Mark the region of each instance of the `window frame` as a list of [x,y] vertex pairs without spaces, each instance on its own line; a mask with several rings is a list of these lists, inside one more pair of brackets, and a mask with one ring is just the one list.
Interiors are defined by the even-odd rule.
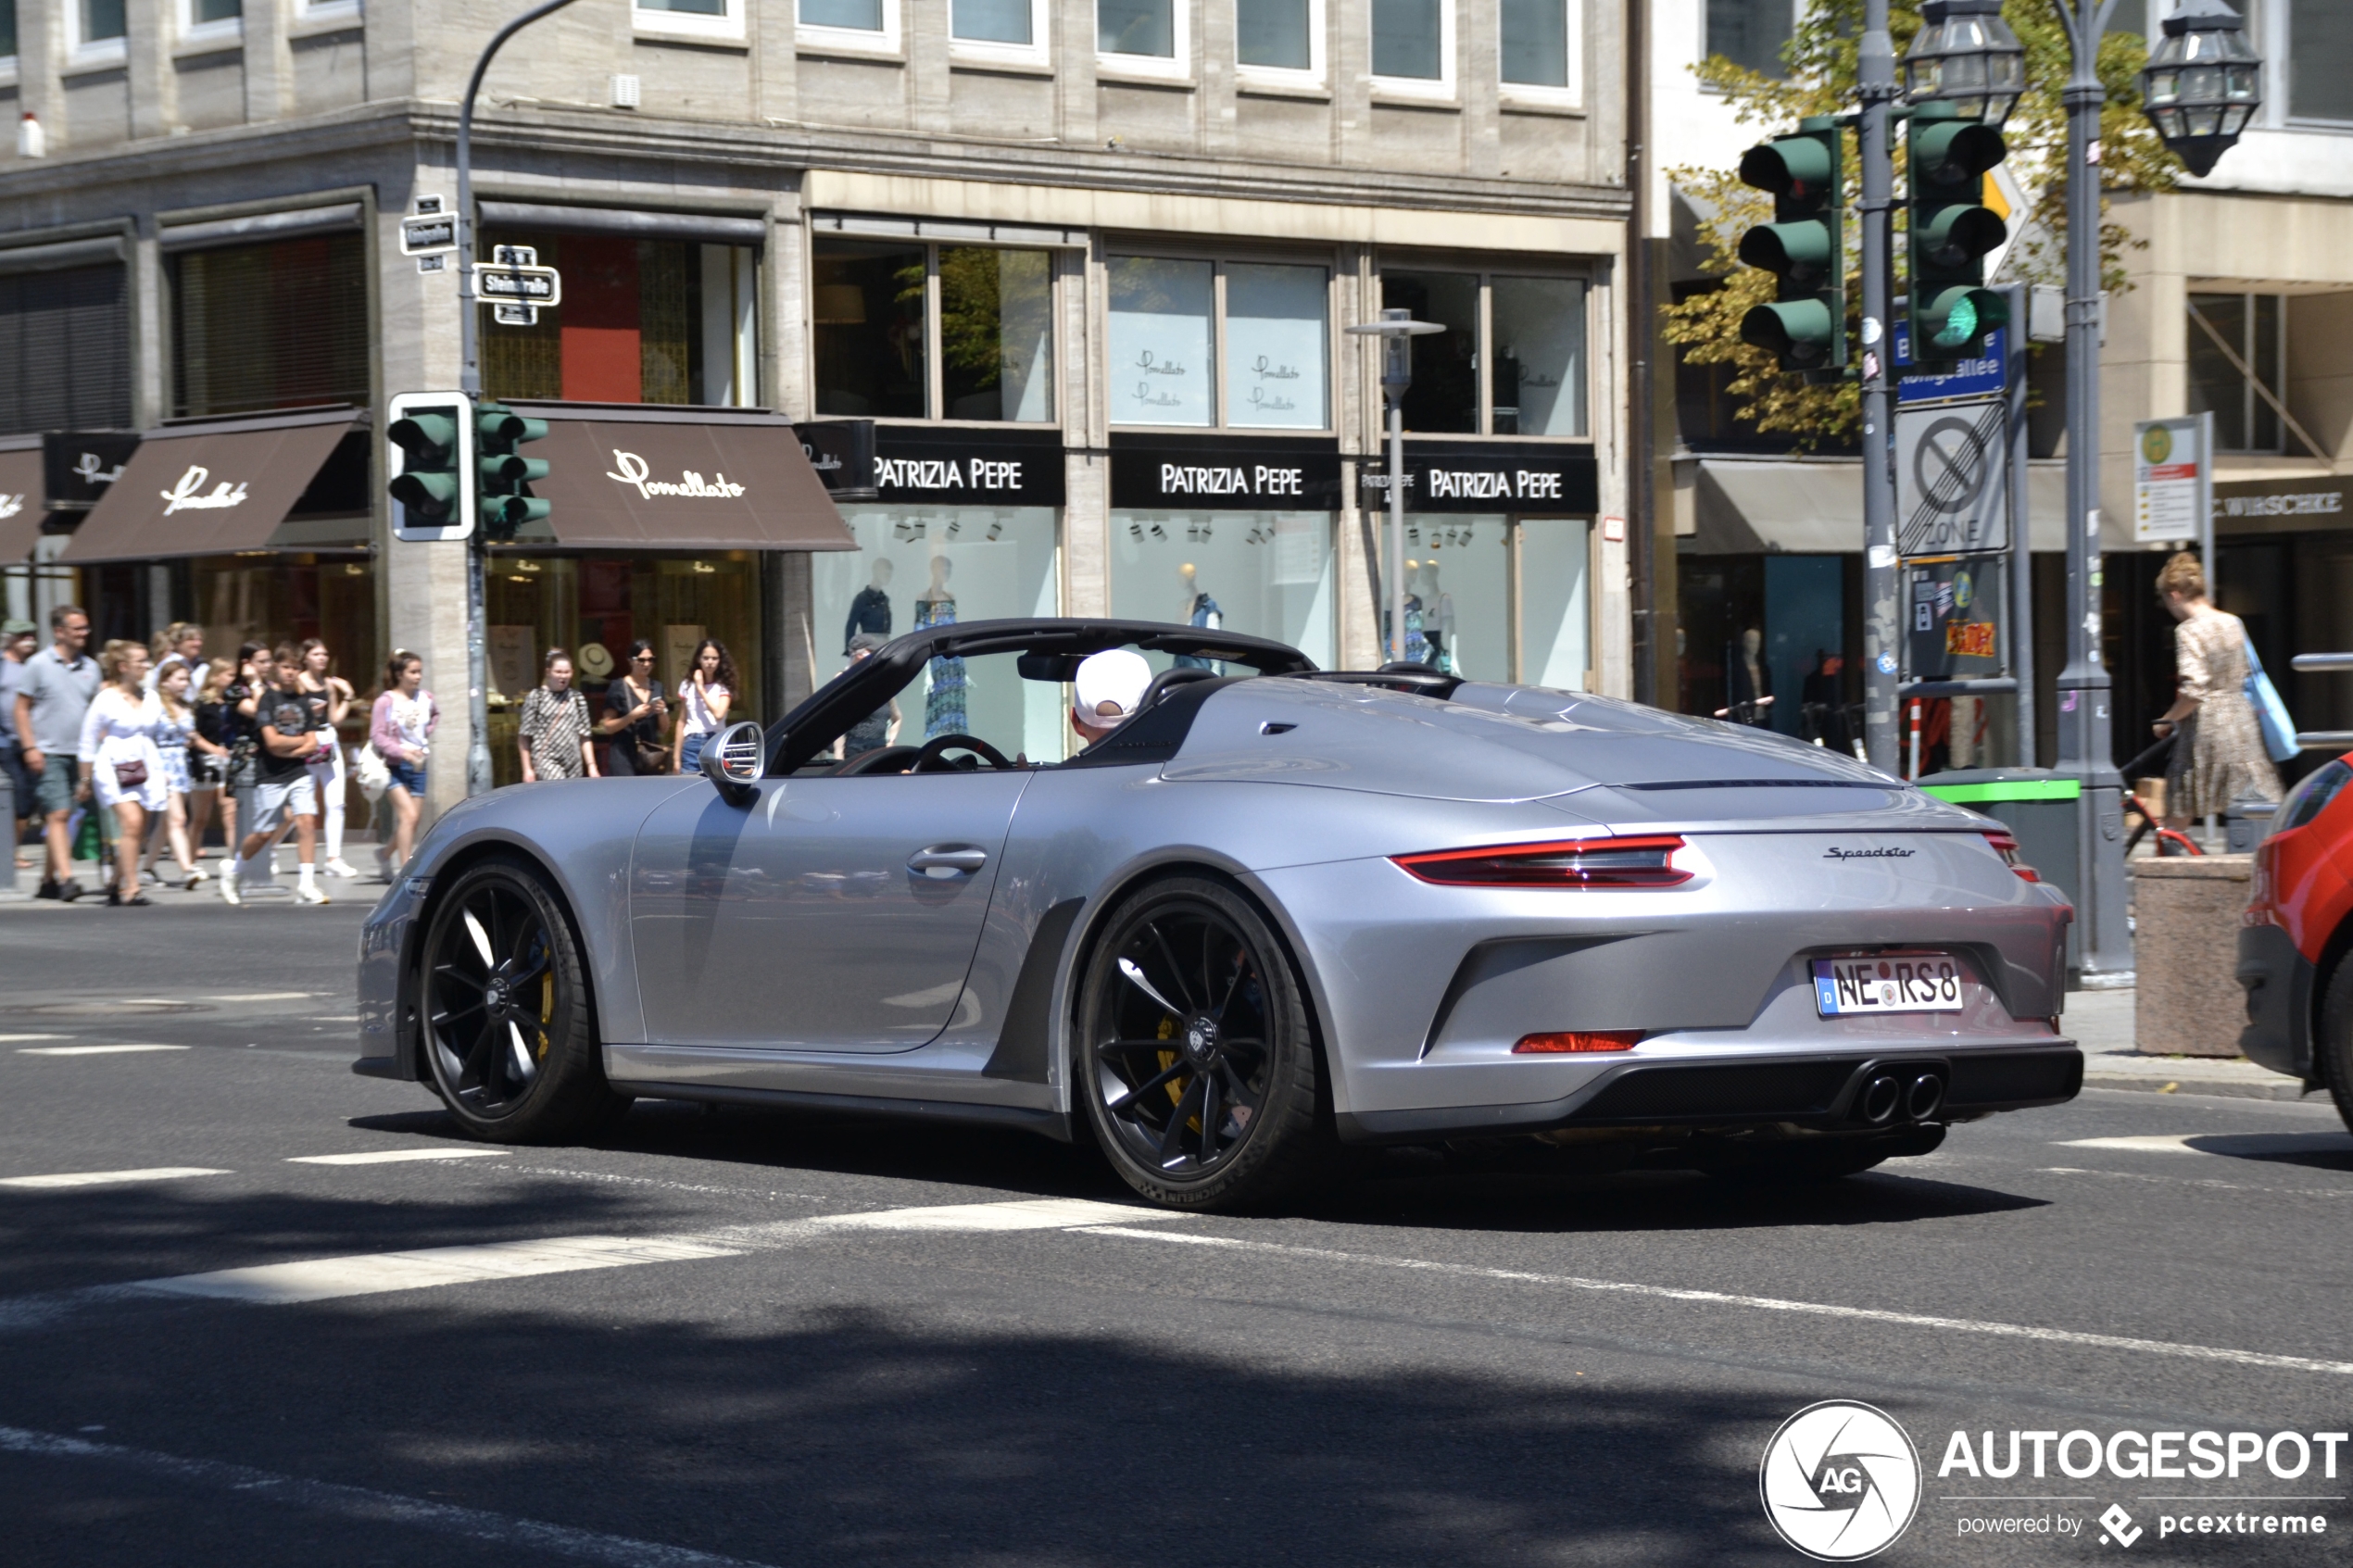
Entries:
[[[298,26],[305,27],[322,24],[340,24],[364,19],[364,0],[297,0],[296,19]],[[242,11],[239,20],[242,37]]]
[[[1594,269],[1491,255],[1470,257],[1383,252],[1374,257],[1371,297],[1377,311],[1390,271],[1469,273],[1478,280],[1479,340],[1473,367],[1478,399],[1477,428],[1471,432],[1405,431],[1408,437],[1554,443],[1595,441],[1595,320],[1597,284]],[[1580,401],[1584,432],[1570,435],[1500,434],[1494,429],[1491,357],[1494,351],[1493,284],[1499,278],[1577,282],[1582,287],[1584,385]],[[1375,377],[1378,376],[1378,357],[1366,359]],[[1368,407],[1379,408],[1378,395]]]
[[128,34],[130,23],[127,7],[123,33],[106,39],[87,39],[82,34],[87,0],[64,0],[66,45],[66,69],[69,73],[120,67],[128,64]]
[[1305,69],[1273,67],[1247,64],[1239,61],[1238,37],[1235,79],[1238,88],[1266,87],[1299,89],[1324,89],[1327,84],[1328,64],[1327,0],[1307,0],[1309,64]]
[[[1248,250],[1168,246],[1121,245],[1104,248],[1104,347],[1107,354],[1110,336],[1109,263],[1117,257],[1212,263],[1212,421],[1206,424],[1160,424],[1126,422],[1114,418],[1106,407],[1105,429],[1164,434],[1206,433],[1302,438],[1336,437],[1340,368],[1338,338],[1341,335],[1337,288],[1340,278],[1339,257],[1326,254],[1263,253]],[[1230,421],[1227,379],[1230,368],[1227,326],[1227,269],[1229,265],[1317,266],[1326,271],[1324,424],[1320,426],[1238,425]]]
[[1372,73],[1368,58],[1368,79],[1374,99],[1411,99],[1418,101],[1453,101],[1458,97],[1460,15],[1457,0],[1437,0],[1439,7],[1441,73],[1436,79],[1395,77]]
[[[816,245],[824,239],[866,245],[900,243],[925,250],[925,416],[895,415],[854,416],[872,419],[878,424],[984,429],[1063,430],[1066,422],[1066,390],[1062,377],[1063,282],[1066,272],[1065,247],[1012,241],[969,240],[912,234],[899,236],[812,230],[803,274],[803,319],[809,345],[806,394],[810,409],[817,408],[819,395],[815,345]],[[1052,333],[1048,355],[1048,375],[1055,410],[1047,420],[959,420],[947,417],[939,252],[944,248],[1043,252],[1048,257],[1048,318]],[[812,418],[836,419],[852,416],[812,414]]]
[[[1692,64],[1695,68],[1717,55],[1709,46],[1706,9],[1706,0],[1699,0],[1697,52]],[[1787,0],[1790,11],[1789,35],[1793,38],[1800,19],[1800,0]],[[1720,89],[1703,83],[1700,89],[1703,93],[1720,95]],[[1785,82],[1788,77],[1786,71],[1769,79]]]
[[1105,51],[1101,47],[1100,0],[1090,0],[1090,14],[1096,19],[1094,49],[1098,79],[1117,82],[1121,77],[1157,82],[1191,82],[1193,70],[1191,52],[1192,0],[1166,0],[1171,9],[1172,56],[1138,55]]
[[2265,125],[2311,132],[2353,132],[2353,117],[2325,117],[2295,113],[2292,96],[2294,73],[2291,62],[2295,40],[2295,22],[2293,0],[2279,0],[2259,6],[2249,23],[2250,40],[2261,52],[2265,60],[2264,104],[2248,128]]
[[1498,19],[1498,56],[1497,78],[1500,101],[1505,107],[1519,105],[1542,107],[1582,107],[1583,101],[1584,51],[1582,47],[1585,15],[1584,0],[1555,0],[1564,8],[1566,84],[1559,86],[1508,82],[1502,75],[1500,9]]
[[[211,21],[197,21],[195,16],[197,0],[177,0],[175,14],[177,39],[183,46],[225,46],[241,41],[244,34],[243,6],[235,17]],[[333,0],[333,8],[358,11],[357,0]],[[306,1],[300,13],[307,19],[319,9]]]
[[[2184,290],[2184,325],[2191,353],[2213,345],[2196,320],[2187,318],[2187,307],[2199,299],[2227,298],[2238,300],[2243,329],[2231,347],[2253,370],[2261,368],[2261,351],[2256,340],[2259,323],[2259,299],[2275,302],[2273,353],[2277,383],[2270,390],[2284,403],[2292,337],[2289,332],[2290,294],[2263,291],[2221,291],[2192,286]],[[2241,405],[2239,416],[2241,433],[2251,437],[2260,421],[2269,420],[2275,438],[2271,445],[2225,445],[2223,430],[2215,431],[2217,455],[2284,457],[2289,454],[2290,430],[2257,390],[2258,377],[2233,372]],[[2184,391],[2195,391],[2198,383],[2190,376]],[[2185,370],[2189,368],[2190,355],[2185,354]]]
[[[960,38],[955,32],[955,7],[962,0],[950,0],[950,53],[951,61],[968,61],[984,64],[1009,64],[1051,67],[1051,7],[1048,0],[1026,0],[1030,12],[1032,39],[1028,44]],[[895,5],[895,0],[886,0],[886,5]]]
[[634,35],[700,42],[740,43],[746,41],[745,0],[722,0],[725,7],[724,15],[713,17],[649,8],[631,0],[630,23]]
[[[20,81],[19,69],[20,56],[17,51],[0,56],[0,86],[15,85]],[[10,0],[16,12],[15,26],[20,31],[22,24],[23,0]],[[21,38],[18,43],[18,49],[21,51]]]

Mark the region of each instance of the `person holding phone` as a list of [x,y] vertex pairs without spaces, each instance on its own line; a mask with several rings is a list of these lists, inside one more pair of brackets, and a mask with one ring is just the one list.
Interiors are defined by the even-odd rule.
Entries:
[[673,753],[662,738],[669,708],[655,681],[655,650],[649,642],[640,638],[630,645],[625,669],[608,684],[605,698],[606,714],[597,726],[598,734],[610,737],[608,776],[660,774],[669,771]]

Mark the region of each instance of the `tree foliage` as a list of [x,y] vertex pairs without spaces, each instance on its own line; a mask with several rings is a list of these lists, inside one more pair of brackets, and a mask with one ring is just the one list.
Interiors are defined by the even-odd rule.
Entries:
[[[1748,308],[1774,298],[1773,275],[1736,260],[1740,235],[1772,218],[1771,198],[1741,183],[1733,170],[1682,168],[1667,172],[1700,214],[1699,238],[1706,265],[1724,283],[1662,308],[1664,335],[1693,364],[1729,366],[1736,414],[1764,433],[1788,434],[1798,450],[1855,439],[1859,428],[1860,391],[1853,380],[1819,386],[1780,370],[1773,354],[1740,341],[1739,323]],[[2060,283],[2064,271],[2067,127],[2061,94],[2071,68],[2065,28],[2050,0],[2008,0],[2004,15],[2025,46],[2026,90],[2004,130],[2008,167],[2026,196],[2026,210],[2008,219],[2018,240],[2004,275],[2023,282]],[[1695,68],[1703,83],[1725,95],[1742,123],[1758,126],[1760,140],[1791,131],[1806,115],[1854,113],[1864,0],[1812,0],[1784,53],[1790,74],[1778,81],[1714,56]],[[2107,94],[2102,119],[2103,219],[2100,237],[2104,285],[2117,293],[2129,286],[2122,254],[2145,245],[2105,216],[2114,196],[2171,190],[2183,169],[2143,114],[2137,76],[2146,58],[2146,42],[2136,34],[2110,33],[2100,44],[2095,67]],[[1850,333],[1859,326],[1858,150],[1850,130],[1846,274]],[[1891,31],[1899,61],[1920,27],[1919,0],[1891,0]],[[1902,199],[1904,162],[1898,137],[1895,194]]]

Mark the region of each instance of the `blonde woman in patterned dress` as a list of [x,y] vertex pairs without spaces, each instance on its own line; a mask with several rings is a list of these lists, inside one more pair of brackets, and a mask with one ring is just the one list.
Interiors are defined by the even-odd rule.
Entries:
[[2170,558],[2155,583],[2163,605],[2180,623],[2176,632],[2178,696],[2152,729],[2159,738],[2181,731],[2189,741],[2186,759],[2178,739],[2169,778],[2167,810],[2169,825],[2182,829],[2194,818],[2225,812],[2235,799],[2250,795],[2277,802],[2283,790],[2265,747],[2257,716],[2243,689],[2249,671],[2246,627],[2240,619],[2210,604],[2204,573],[2197,558],[2185,550]]

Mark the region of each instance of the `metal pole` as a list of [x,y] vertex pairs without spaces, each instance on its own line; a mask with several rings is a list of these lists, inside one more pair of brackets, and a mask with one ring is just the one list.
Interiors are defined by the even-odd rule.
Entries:
[[2116,0],[2063,0],[2056,6],[2068,31],[2072,69],[2062,98],[2068,113],[2067,362],[2069,530],[2067,555],[2067,662],[2057,678],[2057,772],[2079,779],[2076,935],[2084,982],[2095,985],[2130,984],[2134,963],[2125,913],[2120,775],[2113,763],[2111,733],[2111,682],[2100,651],[2099,555],[2100,182],[2096,150],[2104,90],[2095,69],[2096,50]]
[[1865,550],[1865,736],[1868,759],[1873,767],[1893,774],[1901,767],[1897,724],[1899,662],[1891,344],[1887,331],[1892,310],[1892,235],[1893,178],[1890,106],[1897,92],[1888,0],[1867,0],[1859,56],[1863,358],[1862,374]]
[[[471,164],[473,118],[478,94],[492,60],[509,39],[529,25],[570,5],[574,0],[547,0],[501,27],[484,48],[472,70],[460,106],[456,147],[457,211],[455,228],[459,258],[459,297],[461,361],[459,388],[470,400],[480,398],[479,325],[472,267],[474,256]],[[467,546],[469,738],[467,756],[467,794],[472,796],[488,793],[493,786],[492,762],[487,744],[486,598],[486,548],[477,519]]]
[[[2214,413],[2209,409],[2199,414],[2199,451],[2197,499],[2199,521],[2199,546],[2201,568],[2205,575],[2208,600],[2220,608],[2219,570],[2211,494],[2214,443]],[[2221,847],[2217,837],[2218,817],[2211,801],[2206,803],[2209,809],[2204,813],[2203,842],[2210,852]]]
[[1390,546],[1390,661],[1403,661],[1405,657],[1404,617],[1405,613],[1403,430],[1402,393],[1392,392],[1388,398],[1388,420],[1389,514]]
[[2032,345],[2027,315],[2031,306],[2031,289],[2020,282],[2004,286],[2009,317],[2006,393],[2010,458],[2011,578],[2010,633],[2011,674],[2017,682],[2015,708],[2019,767],[2032,768],[2037,764],[2034,660],[2027,370]]
[[1639,0],[1625,6],[1627,65],[1627,131],[1626,176],[1630,202],[1627,251],[1626,308],[1629,326],[1629,403],[1627,427],[1627,495],[1632,697],[1639,703],[1661,707],[1659,642],[1662,622],[1655,532],[1655,436],[1653,407],[1656,328],[1650,299],[1651,262],[1648,194],[1646,6]]

